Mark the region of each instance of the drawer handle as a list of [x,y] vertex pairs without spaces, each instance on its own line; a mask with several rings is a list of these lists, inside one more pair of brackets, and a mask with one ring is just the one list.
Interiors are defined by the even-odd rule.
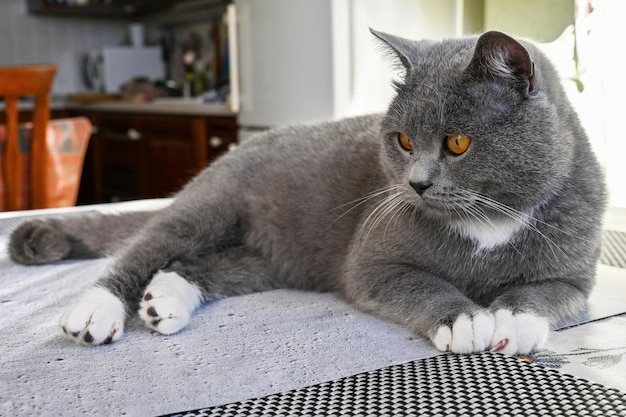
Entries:
[[140,140],[142,137],[141,133],[137,130],[133,128],[129,128],[126,134],[129,140],[136,141],[136,140]]
[[221,138],[217,136],[212,136],[209,140],[209,145],[213,148],[217,148],[223,145],[224,144],[224,140]]

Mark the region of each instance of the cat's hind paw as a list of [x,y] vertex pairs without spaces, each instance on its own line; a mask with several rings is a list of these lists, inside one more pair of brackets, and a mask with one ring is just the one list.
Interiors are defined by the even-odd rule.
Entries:
[[87,345],[107,344],[118,340],[124,331],[125,309],[120,299],[104,288],[95,287],[87,291],[80,299],[78,303],[68,308],[61,317],[60,324],[65,334],[77,342]]
[[462,353],[482,352],[488,349],[493,338],[495,326],[495,320],[493,314],[487,311],[479,311],[470,317],[468,314],[462,314],[458,316],[451,326],[447,325],[443,325],[438,327],[431,338],[432,342],[439,350],[447,352]]
[[531,313],[523,313],[513,314],[510,310],[504,309],[500,309],[495,312],[495,329],[491,344],[491,350],[497,352],[508,354],[527,354],[533,350],[542,346],[547,339],[550,329],[550,325],[548,319]]
[[172,272],[159,272],[153,279],[145,291],[140,304],[139,315],[148,327],[166,335],[175,333],[186,327],[190,320],[193,312],[201,303],[202,299],[200,290],[176,273]]

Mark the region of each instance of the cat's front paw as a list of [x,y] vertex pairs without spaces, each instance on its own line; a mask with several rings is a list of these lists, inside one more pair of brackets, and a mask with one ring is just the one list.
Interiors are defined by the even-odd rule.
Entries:
[[145,291],[140,304],[139,315],[148,327],[164,334],[173,334],[184,328],[189,322],[193,312],[201,303],[202,297],[199,289],[174,272],[159,272],[153,279]]
[[495,329],[490,350],[507,354],[526,354],[542,346],[547,339],[549,333],[550,327],[548,319],[531,313],[521,313],[515,314],[506,309],[500,309],[495,312]]
[[435,331],[431,339],[433,343],[439,350],[447,352],[462,353],[482,352],[488,349],[493,338],[495,327],[495,319],[492,313],[485,311],[480,311],[471,316],[467,314],[460,314],[452,324],[439,326]]
[[65,311],[60,320],[64,333],[77,342],[88,345],[108,344],[117,340],[121,337],[124,329],[125,309],[121,300],[106,289],[97,287],[89,290],[81,297],[78,303],[70,307]]

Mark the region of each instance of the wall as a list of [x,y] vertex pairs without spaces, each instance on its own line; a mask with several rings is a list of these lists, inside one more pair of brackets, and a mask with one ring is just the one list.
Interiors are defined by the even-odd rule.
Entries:
[[626,207],[626,140],[624,140],[624,97],[626,97],[626,85],[624,81],[624,71],[626,60],[621,50],[624,37],[623,21],[626,16],[626,3],[622,0],[592,0],[589,8],[587,1],[577,0],[580,8],[578,15],[583,15],[584,9],[593,10],[586,18],[577,18],[577,27],[581,28],[582,35],[579,39],[580,77],[585,87],[575,103],[585,127],[600,156],[605,169],[607,183],[609,187],[610,206]]
[[456,0],[457,35],[465,34],[463,35],[477,34],[483,32],[484,26],[485,12],[484,8],[485,8],[484,0]]
[[0,0],[0,66],[46,63],[57,63],[59,67],[53,88],[53,94],[73,93],[86,90],[81,78],[80,71],[81,57],[89,48],[120,44],[126,36],[127,22],[106,19],[97,19],[81,17],[66,17],[31,15],[27,13],[26,0]]
[[484,0],[484,22],[485,30],[498,29],[511,34],[530,37],[540,42],[550,42],[559,37],[566,27],[574,22],[574,0],[495,0]]
[[388,0],[384,1],[374,0],[351,0],[349,4],[351,19],[351,31],[349,35],[352,42],[350,65],[353,72],[352,99],[345,114],[360,114],[384,111],[394,94],[391,81],[398,76],[395,60],[373,35],[369,33],[368,28],[415,40],[424,39],[438,39],[455,36],[456,32],[455,20],[456,6],[455,0]]

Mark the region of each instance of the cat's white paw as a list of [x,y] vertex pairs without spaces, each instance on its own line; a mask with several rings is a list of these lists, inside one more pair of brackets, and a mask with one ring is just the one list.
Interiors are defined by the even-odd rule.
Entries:
[[466,314],[459,315],[452,325],[452,327],[445,325],[438,328],[431,340],[438,349],[442,351],[458,353],[468,353],[485,351],[489,347],[493,337],[495,326],[495,320],[493,314],[487,311],[479,311],[471,317]]
[[537,348],[541,347],[547,339],[550,329],[549,321],[546,318],[529,313],[525,313],[513,314],[510,310],[500,309],[495,312],[496,328],[491,342],[492,350],[507,354],[526,354]]
[[124,331],[125,309],[121,300],[105,288],[95,287],[87,291],[79,300],[78,303],[66,309],[60,320],[60,324],[66,334],[77,342],[89,345],[107,344],[118,340]]
[[139,315],[148,327],[164,334],[173,334],[184,328],[190,321],[193,311],[200,305],[202,298],[200,290],[176,273],[172,272],[158,272],[145,291],[140,304]]

